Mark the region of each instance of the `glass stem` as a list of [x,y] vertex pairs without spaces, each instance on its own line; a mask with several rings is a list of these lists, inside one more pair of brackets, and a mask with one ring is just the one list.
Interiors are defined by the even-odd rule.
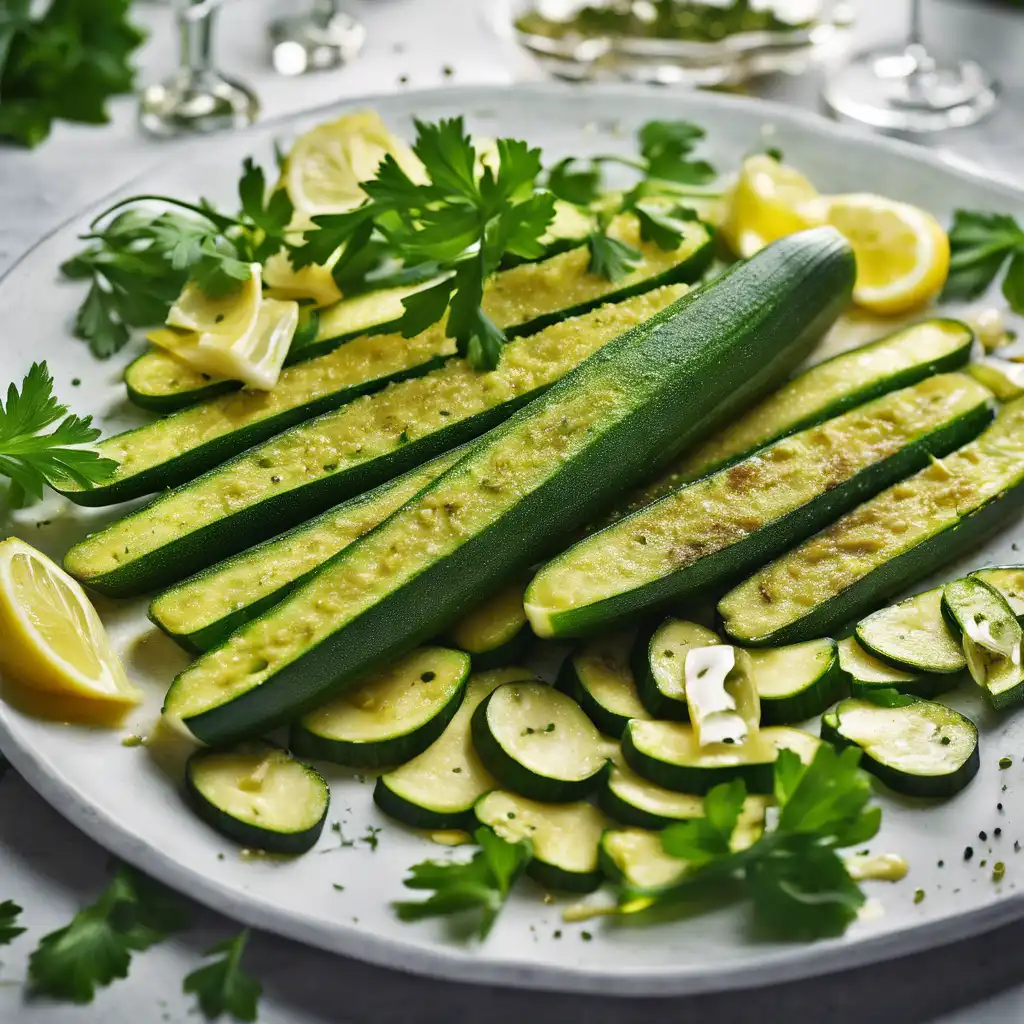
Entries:
[[923,47],[923,0],[911,0],[910,28],[908,42],[908,47]]
[[[189,5],[180,8],[178,17],[182,68],[192,71],[207,71],[213,66],[213,36],[215,7],[207,0],[190,0]],[[190,10],[198,6],[199,10]]]
[[314,5],[312,13],[312,21],[322,27],[326,27],[339,12],[338,0],[314,0]]

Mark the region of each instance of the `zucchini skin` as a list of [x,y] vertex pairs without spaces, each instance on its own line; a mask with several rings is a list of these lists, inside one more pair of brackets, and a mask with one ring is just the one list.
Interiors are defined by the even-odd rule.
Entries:
[[441,831],[450,830],[462,830],[472,833],[477,822],[472,806],[464,810],[448,814],[442,813],[425,808],[402,797],[389,788],[384,781],[383,776],[378,776],[373,791],[373,801],[384,814],[393,819],[412,828]]
[[680,700],[667,696],[658,687],[650,665],[650,646],[656,633],[664,620],[658,618],[643,625],[637,633],[631,653],[630,660],[639,699],[652,718],[683,722],[689,722],[689,707],[685,700]]
[[840,668],[838,649],[834,647],[832,660],[825,672],[815,680],[812,685],[796,693],[777,698],[760,697],[761,724],[766,726],[777,725],[787,725],[804,721],[820,714],[827,708],[849,694],[848,675]]
[[893,689],[899,693],[918,697],[925,700],[931,700],[938,696],[955,688],[967,678],[967,674],[963,672],[952,674],[923,674],[911,681],[903,682],[889,682],[882,684],[867,684],[858,682],[848,673],[843,672],[847,679],[846,685],[850,696],[869,698],[871,694],[883,689]]
[[575,667],[572,653],[561,664],[554,686],[575,700],[602,734],[614,739],[620,738],[630,718],[611,711],[599,703],[581,681]]
[[534,635],[528,624],[524,624],[518,633],[504,644],[487,651],[477,652],[469,652],[474,672],[489,670],[515,664],[525,659],[534,639]]
[[[235,699],[194,714],[186,724],[204,742],[261,733],[271,724],[285,722],[440,632],[549,549],[552,539],[590,520],[612,495],[714,428],[775,383],[800,361],[848,303],[855,272],[852,250],[835,230],[821,227],[782,240],[608,344],[559,381],[542,397],[507,421],[429,489],[440,490],[448,478],[484,461],[512,435],[563,403],[578,401],[593,382],[605,387],[610,375],[656,397],[637,406],[592,439],[592,443],[450,554],[431,562],[410,582],[388,592],[347,625]],[[788,296],[785,320],[763,301],[767,291]],[[193,559],[202,558],[217,541],[211,533]]]
[[125,368],[124,380],[128,397],[132,404],[148,412],[165,415],[238,389],[236,382],[211,380],[209,384],[199,388],[164,394],[152,394],[141,390],[132,382],[135,376],[144,372],[147,359],[152,353],[147,351],[138,357]]
[[619,824],[651,830],[659,830],[688,819],[677,818],[656,814],[638,807],[624,800],[615,793],[609,785],[613,766],[609,764],[602,774],[601,784],[597,791],[596,798],[597,805],[602,811]]
[[584,894],[592,892],[599,887],[604,879],[604,875],[600,865],[594,872],[573,872],[533,858],[526,867],[526,874],[544,888],[566,892]]

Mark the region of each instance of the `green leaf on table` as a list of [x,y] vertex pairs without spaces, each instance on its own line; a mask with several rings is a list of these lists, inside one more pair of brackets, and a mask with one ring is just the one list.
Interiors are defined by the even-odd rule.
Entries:
[[971,300],[981,296],[998,276],[1003,267],[1008,264],[1002,292],[1015,312],[1024,314],[1024,231],[1010,215],[960,209],[956,211],[948,233],[950,245],[950,267],[943,293],[945,299]]
[[207,950],[204,956],[219,958],[189,974],[184,981],[183,988],[186,993],[195,995],[201,1011],[208,1020],[214,1020],[226,1013],[238,1021],[247,1022],[256,1021],[258,1012],[258,1001],[262,992],[261,984],[242,969],[241,961],[250,933],[246,929],[233,938],[217,944]]
[[26,929],[15,924],[23,909],[11,900],[0,902],[0,945],[7,945],[20,935],[24,933]]

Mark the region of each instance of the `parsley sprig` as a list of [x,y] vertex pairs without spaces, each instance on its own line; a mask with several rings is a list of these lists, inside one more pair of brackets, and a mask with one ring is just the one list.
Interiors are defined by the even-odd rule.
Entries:
[[433,890],[433,894],[422,902],[404,901],[393,904],[401,921],[412,922],[435,916],[444,916],[466,912],[474,912],[480,914],[475,933],[482,939],[488,935],[514,883],[530,861],[533,852],[528,842],[512,844],[501,839],[488,827],[477,828],[474,836],[480,848],[468,862],[443,862],[427,861],[413,866],[404,884],[411,889]]
[[531,260],[543,255],[542,237],[554,215],[554,195],[535,187],[541,168],[541,152],[516,139],[498,139],[495,160],[482,161],[460,117],[432,123],[417,121],[414,151],[423,164],[426,181],[414,182],[389,154],[379,166],[375,178],[362,184],[368,200],[350,212],[313,217],[315,226],[291,252],[294,267],[325,263],[338,248],[345,248],[334,269],[334,278],[351,289],[389,254],[406,268],[425,267],[444,275],[437,283],[405,299],[400,331],[409,338],[447,316],[446,333],[476,368],[494,369],[506,336],[482,309],[484,284],[508,254]]
[[0,945],[6,945],[25,932],[25,928],[17,926],[16,922],[22,911],[21,907],[11,900],[0,902]]
[[[129,339],[129,328],[160,324],[187,281],[192,280],[213,299],[229,294],[251,276],[250,263],[262,262],[280,250],[294,209],[286,191],[277,188],[268,194],[265,173],[250,159],[246,159],[238,186],[240,213],[227,216],[205,201],[194,204],[163,196],[141,195],[124,199],[98,216],[83,239],[91,244],[63,264],[60,270],[69,279],[90,281],[90,288],[77,314],[74,334],[88,342],[95,356],[105,359],[120,350]],[[173,209],[154,214],[146,204],[166,205]]]
[[1002,293],[1015,313],[1024,315],[1024,229],[1009,215],[957,209],[949,234],[951,254],[949,274],[943,294],[944,298],[972,300],[984,293],[1005,266],[1006,271],[1002,281]]
[[219,957],[185,977],[183,986],[185,993],[195,995],[201,1011],[209,1021],[228,1013],[237,1021],[250,1022],[257,1020],[258,1001],[262,991],[261,984],[241,968],[241,960],[250,935],[248,928],[233,938],[217,944],[206,951],[204,957]]
[[53,381],[45,362],[32,365],[19,390],[13,382],[9,387],[5,404],[0,396],[0,476],[7,476],[12,482],[7,495],[7,503],[13,508],[22,507],[28,500],[41,498],[45,485],[58,486],[73,483],[85,488],[106,481],[117,468],[117,462],[100,456],[88,445],[99,437],[100,431],[92,425],[91,417],[80,417],[69,412],[53,393]]

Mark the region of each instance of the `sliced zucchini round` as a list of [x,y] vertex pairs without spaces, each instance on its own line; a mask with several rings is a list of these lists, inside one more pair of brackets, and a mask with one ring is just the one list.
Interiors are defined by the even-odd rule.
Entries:
[[523,657],[532,635],[523,605],[525,582],[519,581],[500,590],[454,625],[449,632],[449,638],[454,645],[472,656],[474,670],[478,671],[509,664]]
[[[1019,620],[1024,619],[1024,567],[1018,566],[1001,566],[978,570],[970,574],[971,577],[980,579],[992,586],[1001,593]],[[1024,366],[1021,366],[1022,372],[1024,372]]]
[[470,669],[470,656],[464,652],[438,647],[424,647],[411,652],[356,689],[345,692],[333,700],[301,717],[290,729],[290,749],[299,756],[325,760],[349,766],[375,768],[402,763],[420,754],[440,736],[458,709],[463,697]]
[[657,892],[678,883],[687,872],[688,866],[687,862],[671,856],[663,849],[660,833],[637,828],[605,830],[600,840],[600,866],[610,881],[641,892]]
[[855,632],[857,641],[871,655],[898,668],[911,672],[935,674],[956,674],[966,667],[965,658],[955,635],[950,630],[941,611],[942,591],[940,587],[916,595],[869,615],[857,624]]
[[682,723],[631,721],[625,730],[622,742],[622,752],[626,762],[637,774],[662,787],[685,793],[703,794],[720,783],[741,777],[750,793],[771,794],[774,782],[774,763],[779,749],[791,749],[806,763],[810,762],[820,744],[819,739],[805,732],[784,726],[768,727],[742,745],[717,744],[713,746],[700,746],[691,727]]
[[602,833],[609,823],[597,808],[586,802],[558,804],[542,803],[500,790],[485,794],[474,807],[477,820],[490,828],[501,838],[509,842],[529,840],[533,854],[526,873],[540,884],[548,888],[573,892],[590,892],[600,885],[602,878],[598,856],[598,848]]
[[313,847],[321,835],[329,808],[330,795],[328,784],[313,768],[294,759],[285,751],[269,744],[254,742],[226,750],[201,750],[189,757],[185,771],[185,790],[190,803],[199,817],[224,836],[244,846],[282,854],[301,854]]
[[980,578],[970,576],[946,585],[943,590],[942,611],[948,622],[959,634],[968,668],[973,679],[985,689],[993,708],[1001,709],[1024,698],[1024,668],[1022,656],[1024,632],[1009,604],[999,591]]
[[761,724],[776,725],[803,721],[820,714],[846,693],[845,680],[840,666],[837,644],[830,637],[785,647],[747,651],[751,672],[760,700]]
[[620,737],[628,721],[633,718],[645,719],[650,717],[639,699],[630,662],[631,637],[627,634],[613,634],[585,644],[563,662],[556,685],[576,701],[602,733],[616,739]]
[[868,696],[871,692],[888,689],[929,699],[949,689],[960,679],[960,675],[932,675],[900,669],[879,660],[866,652],[854,637],[848,637],[838,643],[838,660],[852,696]]
[[500,686],[515,681],[535,678],[527,668],[511,667],[475,674],[470,677],[461,705],[441,736],[422,753],[405,764],[378,777],[373,796],[377,806],[389,816],[414,828],[440,830],[473,828],[473,805],[479,797],[495,787],[495,781],[477,757],[471,738],[471,723],[473,714],[486,697]]
[[822,717],[822,738],[838,746],[858,746],[863,752],[862,765],[895,791],[911,796],[932,797],[951,796],[965,787],[979,769],[978,732],[973,722],[954,710],[943,705],[910,697],[893,696],[897,698],[890,707],[862,698],[846,699]]
[[607,759],[608,744],[576,702],[560,691],[540,682],[517,682],[498,687],[475,711],[472,721],[473,742],[482,763],[505,789],[532,799],[558,803],[581,799],[594,789]]
[[641,632],[634,645],[632,659],[634,676],[640,700],[651,716],[660,719],[688,721],[689,712],[686,702],[684,665],[689,651],[698,648],[716,645],[722,642],[717,634],[695,623],[669,617],[652,631]]

